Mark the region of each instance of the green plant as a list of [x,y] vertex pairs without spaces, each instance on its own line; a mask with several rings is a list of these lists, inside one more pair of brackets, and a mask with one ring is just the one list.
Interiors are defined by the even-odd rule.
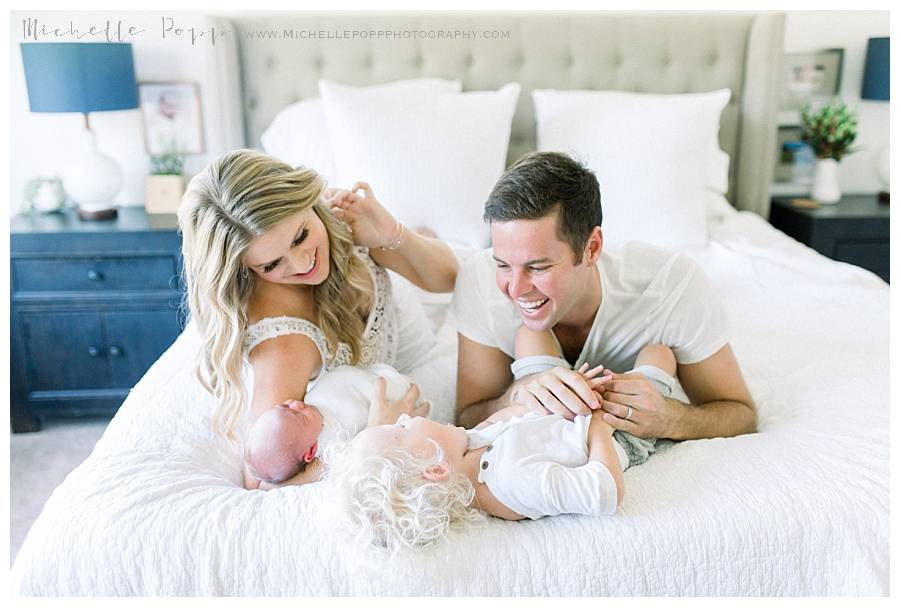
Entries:
[[807,104],[801,110],[802,131],[801,138],[804,142],[810,145],[818,158],[823,159],[831,158],[840,161],[844,155],[856,151],[850,147],[857,135],[857,113],[851,110],[841,101],[836,99],[813,111],[811,105]]
[[184,160],[182,156],[176,152],[173,145],[163,153],[158,155],[153,155],[150,157],[151,165],[151,175],[183,175],[183,164]]

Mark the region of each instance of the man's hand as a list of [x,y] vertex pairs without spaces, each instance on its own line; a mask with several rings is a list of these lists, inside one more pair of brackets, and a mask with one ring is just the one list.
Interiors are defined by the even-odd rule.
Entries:
[[656,438],[665,437],[681,415],[683,406],[677,402],[663,397],[653,383],[640,373],[618,374],[607,371],[606,375],[612,379],[595,389],[602,395],[603,419],[615,429],[624,431],[641,438]]
[[375,383],[374,395],[370,403],[368,422],[368,427],[395,423],[402,414],[406,414],[411,417],[426,416],[430,407],[430,403],[426,402],[418,404],[420,393],[418,387],[412,383],[405,395],[399,400],[394,401],[386,398],[386,380],[380,376]]
[[513,403],[527,406],[530,410],[543,414],[556,413],[571,421],[577,415],[587,415],[601,407],[601,400],[595,390],[608,381],[605,376],[596,377],[602,370],[602,366],[588,370],[586,364],[578,371],[557,366],[548,371],[523,378],[515,388],[512,397]]

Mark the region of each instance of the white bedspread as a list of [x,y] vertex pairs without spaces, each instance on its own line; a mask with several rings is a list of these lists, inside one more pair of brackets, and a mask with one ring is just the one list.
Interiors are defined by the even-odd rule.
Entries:
[[[319,484],[260,493],[241,489],[239,450],[212,434],[208,422],[213,402],[192,379],[190,368],[199,339],[188,329],[136,386],[91,455],[56,489],[25,541],[12,570],[13,591],[26,595],[295,595],[318,594],[557,595],[885,595],[889,588],[888,442],[889,288],[871,273],[826,259],[780,234],[754,214],[734,213],[712,228],[712,244],[695,254],[717,285],[729,315],[734,348],[759,408],[759,434],[681,443],[627,472],[625,500],[616,516],[596,519],[568,516],[516,523],[494,520],[454,536],[448,544],[415,558],[384,564],[375,574],[352,570],[347,554],[318,520],[324,493]],[[455,379],[455,334],[446,322],[435,354],[412,375],[435,404],[436,417],[450,419]]]

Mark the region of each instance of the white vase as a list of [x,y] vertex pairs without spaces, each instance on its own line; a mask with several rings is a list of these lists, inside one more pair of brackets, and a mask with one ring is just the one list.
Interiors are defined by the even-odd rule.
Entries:
[[838,178],[838,162],[831,158],[820,159],[816,160],[814,179],[812,191],[812,198],[822,204],[833,204],[839,202],[842,195]]

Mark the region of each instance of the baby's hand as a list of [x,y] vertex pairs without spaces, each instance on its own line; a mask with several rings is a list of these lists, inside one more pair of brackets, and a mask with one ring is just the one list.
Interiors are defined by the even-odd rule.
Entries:
[[584,378],[590,388],[599,394],[603,393],[605,384],[613,378],[612,373],[601,365],[591,368],[590,369],[588,363],[585,363],[577,370]]
[[431,405],[427,402],[418,403],[420,393],[416,384],[411,384],[404,396],[399,400],[389,400],[386,395],[386,380],[382,377],[378,377],[375,382],[373,396],[370,402],[368,422],[368,427],[395,423],[401,415],[405,414],[411,417],[426,416]]

